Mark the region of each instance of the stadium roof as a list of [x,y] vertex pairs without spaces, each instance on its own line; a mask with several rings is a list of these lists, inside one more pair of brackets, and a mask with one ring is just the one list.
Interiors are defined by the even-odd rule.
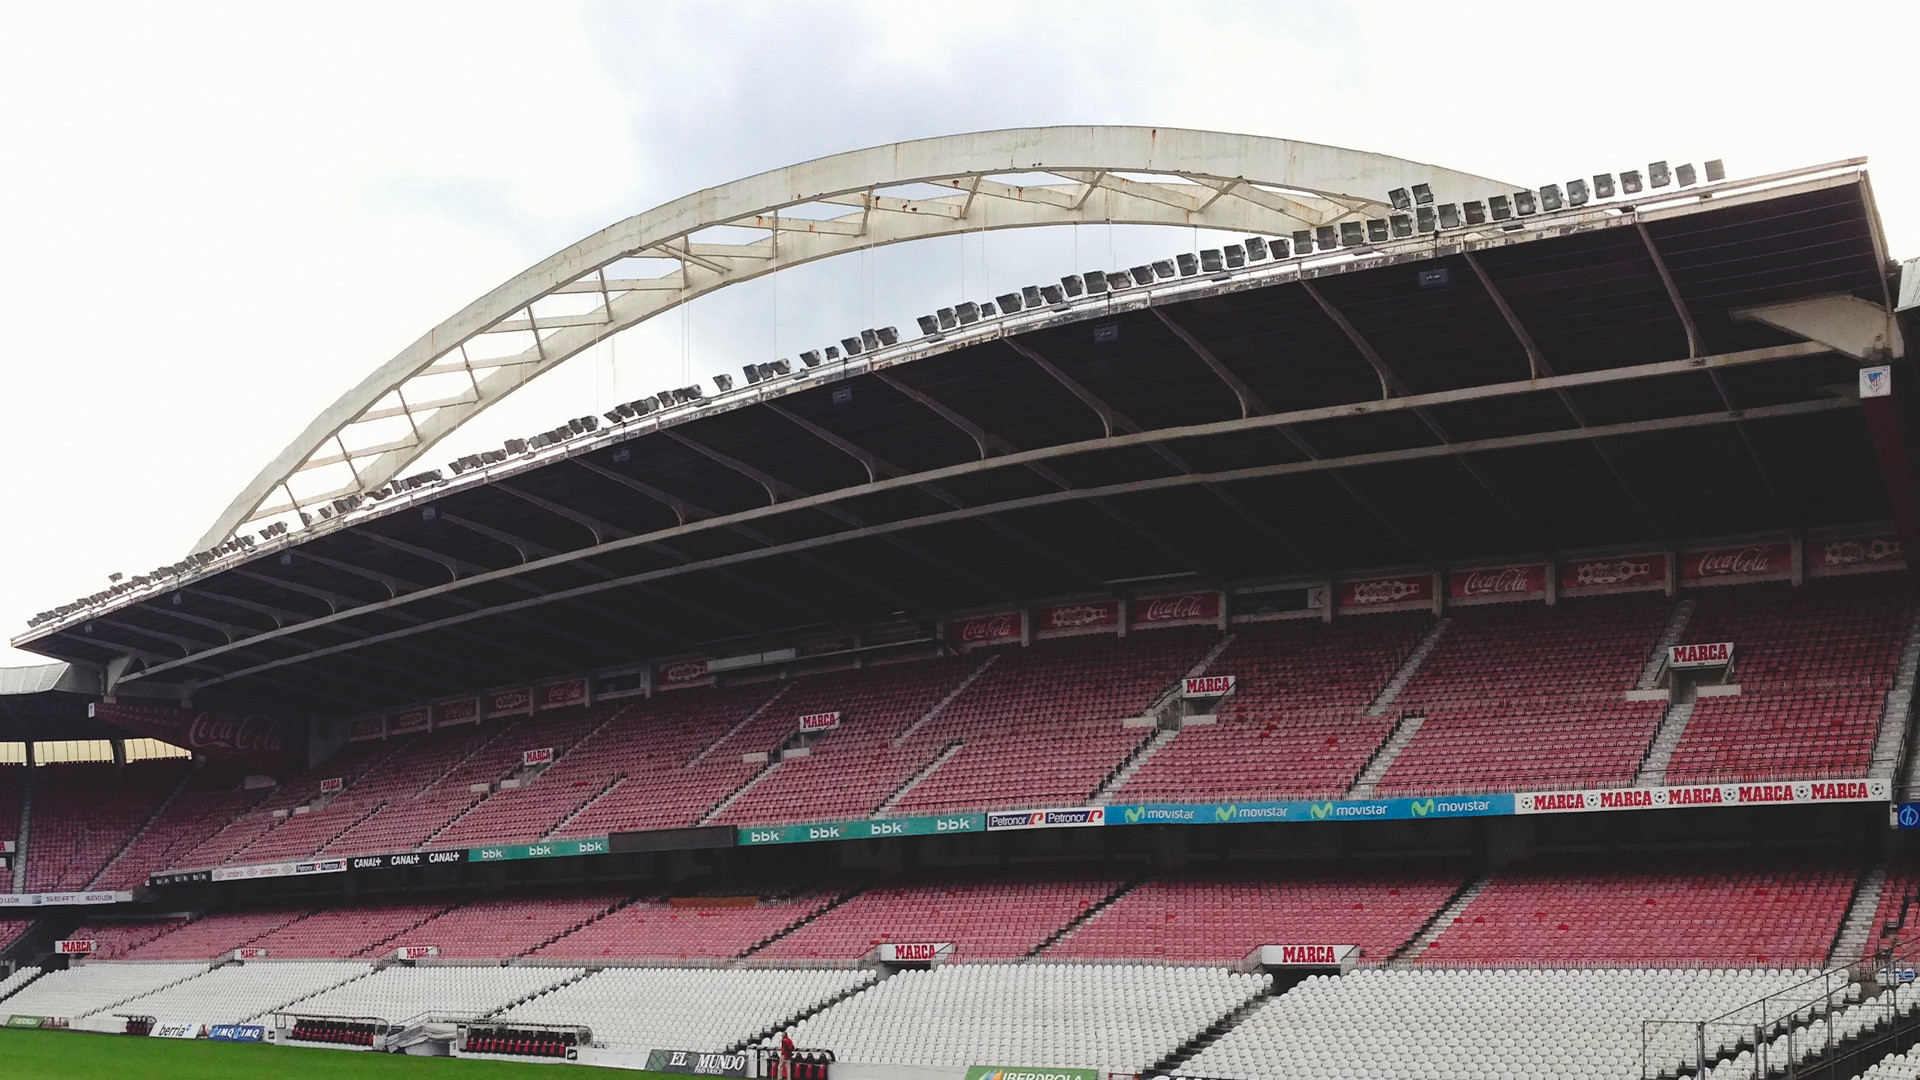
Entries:
[[1678,544],[1712,536],[1797,533],[1901,518],[1881,474],[1888,435],[1870,432],[1856,389],[1861,364],[1903,356],[1880,229],[1863,163],[1849,163],[1370,246],[1332,259],[1282,262],[988,322],[578,440],[382,502],[155,589],[36,628],[16,644],[99,668],[126,691],[180,687],[197,700],[346,712],[804,633],[1070,595],[1292,578]]

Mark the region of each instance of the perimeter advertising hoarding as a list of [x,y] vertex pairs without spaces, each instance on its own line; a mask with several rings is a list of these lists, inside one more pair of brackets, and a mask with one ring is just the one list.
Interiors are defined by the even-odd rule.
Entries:
[[1784,542],[1712,549],[1683,553],[1680,563],[1680,579],[1695,584],[1707,584],[1740,580],[1760,580],[1790,577],[1792,560],[1790,546]]
[[1051,828],[1097,827],[1105,825],[1108,808],[1104,807],[1019,810],[985,813],[985,828],[989,831],[997,831]]
[[1195,825],[1244,823],[1407,820],[1511,815],[1514,811],[1514,797],[1511,793],[1436,797],[1307,801],[1255,801],[1213,804],[1156,803],[1144,804],[1116,804],[1106,808],[1108,825],[1187,824]]
[[1904,569],[1906,565],[1902,544],[1898,537],[1889,533],[1871,536],[1847,537],[1807,542],[1806,549],[1809,574],[1834,574],[1867,571]]
[[469,862],[493,862],[609,853],[610,849],[607,837],[592,837],[550,841],[534,844],[506,845],[493,845],[468,849],[467,856]]
[[1212,622],[1219,620],[1222,609],[1222,598],[1219,592],[1204,592],[1140,598],[1133,601],[1131,625],[1133,629]]
[[152,738],[217,759],[241,764],[253,771],[282,775],[306,764],[307,724],[303,717],[262,713],[232,714],[170,706],[107,702],[89,703],[89,715],[121,730]]
[[936,816],[849,820],[785,826],[739,827],[737,843],[744,846],[906,836],[917,836],[983,832],[987,827],[984,814],[974,813]]
[[133,899],[131,891],[95,891],[80,893],[50,893],[0,894],[0,908],[55,906],[95,906],[129,902]]
[[1433,576],[1429,573],[1416,573],[1394,577],[1340,583],[1336,592],[1337,607],[1344,612],[1375,610],[1397,610],[1431,605],[1433,601]]
[[1600,593],[1657,590],[1664,590],[1668,571],[1667,556],[1663,553],[1644,553],[1640,554],[1570,561],[1561,564],[1560,590],[1564,594]]
[[1782,805],[1888,801],[1890,797],[1890,783],[1885,780],[1858,779],[1854,780],[1811,780],[1750,783],[1682,785],[1652,788],[1592,790],[1523,793],[1514,797],[1514,814],[1568,813],[1639,809],[1671,809],[1726,806]]
[[1017,641],[1022,638],[1024,630],[1024,617],[1021,612],[1015,611],[989,615],[976,616],[954,620],[949,627],[949,639],[951,644],[964,648],[979,645]]
[[1120,601],[1111,599],[1052,605],[1040,608],[1035,613],[1035,631],[1037,635],[1059,635],[1078,632],[1092,632],[1117,629],[1120,619]]
[[1008,1066],[969,1066],[964,1080],[1100,1080],[1100,1070],[1055,1067]]
[[265,1038],[265,1027],[261,1025],[233,1024],[222,1024],[209,1027],[208,1039],[215,1041],[242,1042],[262,1042]]
[[1449,598],[1459,602],[1487,602],[1501,600],[1520,600],[1545,596],[1548,567],[1541,563],[1535,564],[1449,571],[1448,576]]
[[650,1050],[646,1067],[647,1071],[708,1076],[746,1077],[749,1073],[752,1060],[747,1054],[682,1050]]

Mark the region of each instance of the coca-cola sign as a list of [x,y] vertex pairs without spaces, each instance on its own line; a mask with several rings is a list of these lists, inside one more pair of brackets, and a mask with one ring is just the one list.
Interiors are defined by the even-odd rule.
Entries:
[[428,725],[430,711],[425,705],[396,712],[389,719],[389,730],[393,732],[403,732],[423,729]]
[[1205,592],[1135,599],[1132,606],[1132,626],[1137,627],[1218,620],[1221,612],[1221,593]]
[[90,714],[106,723],[140,735],[150,737],[211,757],[244,764],[258,771],[270,773],[283,772],[304,762],[307,727],[302,719],[286,715],[221,713],[168,706],[101,702],[90,706]]
[[533,701],[531,691],[522,687],[492,692],[486,698],[486,712],[489,717],[529,712]]
[[955,620],[950,629],[950,639],[954,644],[965,646],[1018,640],[1023,636],[1024,624],[1022,613],[1016,611],[997,614],[971,617]]
[[385,732],[384,717],[377,715],[360,717],[350,721],[348,729],[348,740],[355,741],[380,738]]
[[1057,605],[1040,609],[1036,614],[1036,629],[1041,633],[1118,627],[1119,622],[1119,601],[1108,600]]
[[1561,567],[1561,590],[1566,593],[1624,591],[1664,588],[1668,569],[1667,556],[1661,552],[1566,562]]
[[1421,574],[1371,580],[1342,582],[1340,586],[1338,602],[1342,610],[1359,610],[1393,608],[1404,606],[1430,605],[1433,601],[1433,581],[1430,575]]
[[1681,562],[1681,578],[1690,582],[1729,580],[1787,576],[1792,568],[1789,544],[1777,543],[1711,549],[1683,554]]
[[545,685],[540,688],[540,708],[544,709],[584,703],[587,692],[587,683],[585,679],[573,679]]
[[660,666],[657,671],[656,686],[663,688],[700,684],[710,678],[706,659],[696,659],[671,662]]
[[477,720],[479,715],[479,702],[477,698],[463,698],[441,703],[436,708],[436,725],[452,725]]
[[1454,571],[1448,574],[1449,596],[1455,600],[1498,599],[1516,599],[1544,595],[1547,573],[1545,564],[1525,565]]
[[1882,534],[1873,536],[1838,538],[1808,543],[1809,571],[1813,573],[1895,569],[1904,569],[1906,565],[1901,542],[1896,536]]

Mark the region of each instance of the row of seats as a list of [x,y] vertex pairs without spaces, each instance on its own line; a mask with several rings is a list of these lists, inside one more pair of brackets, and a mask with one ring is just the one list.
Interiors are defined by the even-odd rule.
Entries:
[[[278,1010],[321,991],[367,975],[373,970],[370,964],[345,962],[313,962],[295,963],[253,962],[226,965],[122,1002],[105,1011],[74,1020],[74,1027],[105,1032],[119,1031],[116,1013],[151,1016],[161,1023],[195,1022],[204,1025],[242,1023],[270,1016]],[[47,978],[57,978],[65,973],[55,973]]]
[[738,1044],[874,981],[876,972],[856,969],[719,969],[607,968],[505,1010],[496,1019],[506,1022],[588,1026],[599,1042],[615,1047],[639,1049],[671,1048],[717,1050]]

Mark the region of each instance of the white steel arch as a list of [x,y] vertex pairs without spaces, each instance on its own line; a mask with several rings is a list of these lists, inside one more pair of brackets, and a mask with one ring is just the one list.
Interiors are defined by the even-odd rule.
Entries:
[[[1345,220],[1385,216],[1388,190],[1425,182],[1439,201],[1458,201],[1510,188],[1493,180],[1383,155],[1288,140],[1185,129],[1081,126],[1000,130],[911,141],[848,152],[752,176],[688,195],[608,226],[518,274],[433,328],[328,407],[237,496],[195,548],[210,549],[258,522],[310,505],[379,488],[471,418],[539,375],[604,338],[715,290],[815,260],[888,244],[986,230],[1084,223],[1171,225],[1279,235]],[[715,230],[731,235],[737,242],[711,242]],[[331,483],[302,483],[334,474]]]

